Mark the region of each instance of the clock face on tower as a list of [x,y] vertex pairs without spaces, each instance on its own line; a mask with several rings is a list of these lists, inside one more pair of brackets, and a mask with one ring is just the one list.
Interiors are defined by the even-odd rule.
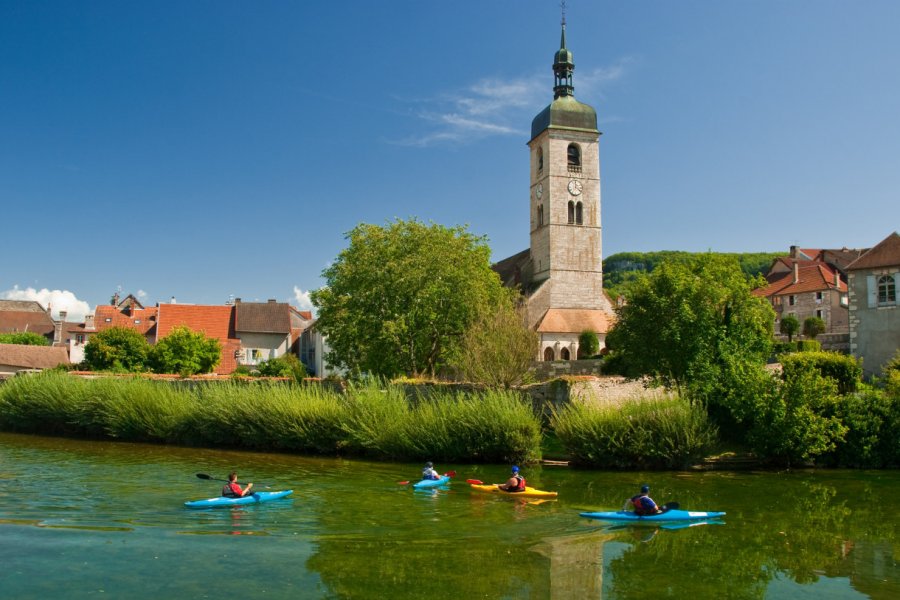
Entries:
[[543,193],[543,188],[542,184],[538,184],[535,189],[535,196],[537,200],[541,200]]
[[567,188],[570,194],[574,196],[577,196],[581,194],[583,190],[583,186],[581,182],[573,179],[569,181]]

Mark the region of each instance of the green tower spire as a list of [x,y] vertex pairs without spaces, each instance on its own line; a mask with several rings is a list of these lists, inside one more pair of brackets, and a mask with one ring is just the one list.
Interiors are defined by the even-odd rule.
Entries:
[[574,68],[573,55],[566,47],[566,43],[565,18],[563,17],[561,28],[561,36],[560,49],[556,52],[554,60],[553,69],[555,76],[554,99],[566,96],[574,96],[573,75]]

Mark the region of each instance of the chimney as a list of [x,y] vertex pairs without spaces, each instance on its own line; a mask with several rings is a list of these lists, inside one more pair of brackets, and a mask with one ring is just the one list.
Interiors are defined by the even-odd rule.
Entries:
[[268,299],[268,303],[275,303],[278,301],[275,299]]
[[171,296],[170,301],[171,304],[176,304],[176,298],[175,296]]
[[59,313],[60,319],[58,319],[62,322],[65,322],[66,320],[67,315],[67,311],[63,310],[62,309]]
[[92,314],[87,314],[89,315],[85,315],[85,329],[93,329],[94,327],[94,315]]
[[798,249],[796,245],[791,245],[790,248],[790,258],[797,259]]
[[835,288],[840,288],[840,277],[839,273],[836,269],[834,272],[834,284]]
[[[793,283],[795,284],[799,282],[799,263],[796,261],[794,261],[793,266]],[[796,247],[791,247],[794,248]]]

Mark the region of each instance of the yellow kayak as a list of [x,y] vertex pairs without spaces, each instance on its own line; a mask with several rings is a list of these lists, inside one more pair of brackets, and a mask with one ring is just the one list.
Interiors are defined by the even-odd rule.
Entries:
[[496,493],[502,495],[535,498],[556,498],[559,493],[555,492],[545,491],[530,487],[526,487],[524,491],[516,492],[509,492],[498,488],[496,484],[470,484],[473,490],[486,493]]

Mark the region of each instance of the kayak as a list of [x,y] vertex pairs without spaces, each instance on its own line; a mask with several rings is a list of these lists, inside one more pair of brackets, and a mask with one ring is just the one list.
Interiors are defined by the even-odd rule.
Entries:
[[593,519],[624,522],[656,522],[679,521],[694,521],[716,519],[725,516],[726,512],[689,511],[677,509],[673,509],[657,514],[640,516],[631,511],[587,512],[580,513],[580,516]]
[[412,486],[415,489],[425,489],[437,487],[444,485],[449,483],[451,478],[450,476],[445,475],[436,480],[422,480]]
[[225,497],[221,496],[202,500],[190,501],[184,503],[187,508],[207,508],[236,506],[261,503],[282,498],[292,494],[293,490],[283,490],[285,491],[267,492],[256,492],[246,496],[240,497]]
[[559,493],[555,492],[545,491],[530,487],[526,487],[524,491],[516,492],[509,492],[498,488],[496,484],[470,484],[473,489],[480,492],[489,493],[497,493],[502,495],[535,498],[556,498]]

